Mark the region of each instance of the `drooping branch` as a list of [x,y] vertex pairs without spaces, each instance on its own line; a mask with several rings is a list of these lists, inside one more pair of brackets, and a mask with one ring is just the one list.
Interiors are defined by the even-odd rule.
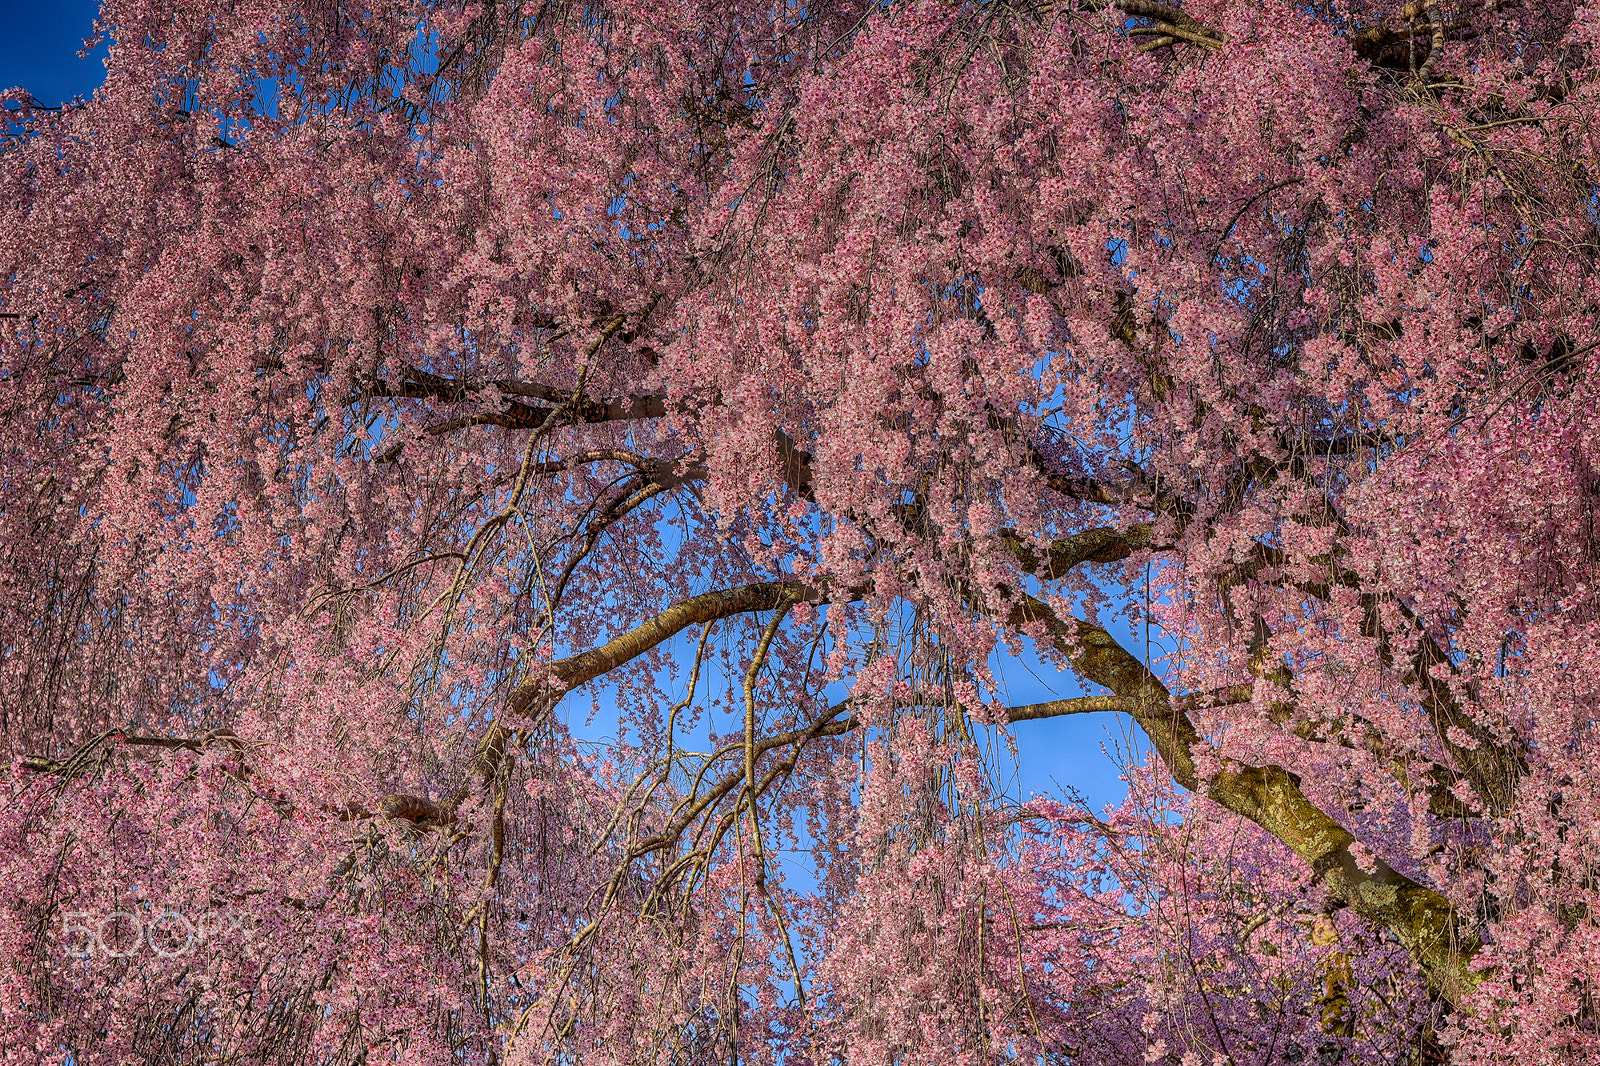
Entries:
[[[666,891],[673,877],[695,863],[707,861],[745,803],[752,804],[795,770],[804,747],[819,739],[845,735],[863,727],[864,720],[851,713],[864,699],[854,695],[827,708],[807,724],[781,733],[756,736],[748,719],[744,735],[703,756],[687,790],[659,830],[626,846],[619,858],[618,878],[632,862],[676,846],[696,822],[715,811],[725,799],[738,793],[739,801],[693,842],[691,853],[668,865],[652,892],[652,899]],[[1000,709],[1001,719],[1009,724],[1088,713],[1134,710],[1133,702],[1112,696],[1078,698]],[[628,791],[609,821],[607,831],[642,811],[644,801],[634,801],[643,779],[670,771],[675,760],[665,759],[648,768]],[[1174,702],[1180,708],[1223,705],[1250,701],[1250,686],[1233,686],[1211,692],[1191,694]],[[940,694],[910,693],[891,700],[896,709],[946,706],[948,699]],[[758,778],[755,769],[770,753],[787,748],[787,753],[776,762],[764,766]],[[707,772],[726,759],[729,767],[707,785]]]
[[670,481],[644,476],[628,483],[589,523],[581,546],[571,553],[555,583],[548,591],[548,609],[551,613],[552,625],[554,612],[561,602],[568,583],[578,567],[591,553],[606,530],[649,500],[667,490],[670,484],[678,483],[677,478]]

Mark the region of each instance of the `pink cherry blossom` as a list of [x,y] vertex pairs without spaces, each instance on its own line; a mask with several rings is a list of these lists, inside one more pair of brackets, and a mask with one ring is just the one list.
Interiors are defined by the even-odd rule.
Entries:
[[[108,79],[90,100],[53,110],[12,89],[0,166],[0,878],[0,1061],[7,1063],[1139,1063],[1590,1063],[1600,1056],[1600,735],[1600,185],[1600,2],[1089,0],[522,3],[104,0]],[[1138,725],[1123,804],[1009,795],[999,770],[1039,718],[1109,710]],[[1003,698],[994,652],[1030,650],[1087,695],[1027,706]],[[1152,658],[1116,638],[1131,617],[1176,650]],[[606,742],[569,725],[595,714],[617,723]]]

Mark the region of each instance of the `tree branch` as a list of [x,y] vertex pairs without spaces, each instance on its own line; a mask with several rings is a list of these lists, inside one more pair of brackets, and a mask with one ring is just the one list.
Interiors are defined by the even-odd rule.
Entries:
[[1169,37],[1179,38],[1212,50],[1220,48],[1227,43],[1227,36],[1219,31],[1209,29],[1191,17],[1181,9],[1155,0],[1115,0],[1116,6],[1131,16],[1149,18],[1156,21],[1158,25],[1147,32],[1161,34],[1161,38],[1145,47],[1152,48],[1174,43]]
[[[599,647],[551,663],[546,676],[528,678],[514,689],[506,705],[511,715],[524,716],[555,703],[566,692],[604,674],[659,645],[687,627],[743,613],[777,609],[782,603],[833,603],[827,592],[796,582],[760,582],[703,594],[680,602]],[[868,590],[858,589],[849,591],[847,599],[859,599]],[[559,691],[548,683],[552,677],[559,683]]]
[[1123,532],[1109,527],[1095,527],[1051,542],[1047,557],[1041,559],[1035,550],[1013,530],[1002,530],[1000,535],[1006,547],[1024,571],[1047,580],[1058,579],[1083,562],[1109,563],[1124,560],[1136,551],[1161,548],[1153,543],[1153,526],[1148,522],[1135,524]]
[[1041,600],[1025,594],[1006,620],[1011,627],[1024,631],[1044,626],[1054,644],[1083,676],[1121,696],[1177,783],[1260,825],[1302,858],[1333,894],[1369,921],[1389,930],[1405,945],[1435,991],[1454,1003],[1479,982],[1469,963],[1478,946],[1471,934],[1461,928],[1449,900],[1393,869],[1376,855],[1365,869],[1352,850],[1356,838],[1314,804],[1302,793],[1298,776],[1278,766],[1255,767],[1225,760],[1222,768],[1202,778],[1194,751],[1208,746],[1194,728],[1181,701],[1175,701],[1158,678],[1102,628],[1086,621],[1063,621]]

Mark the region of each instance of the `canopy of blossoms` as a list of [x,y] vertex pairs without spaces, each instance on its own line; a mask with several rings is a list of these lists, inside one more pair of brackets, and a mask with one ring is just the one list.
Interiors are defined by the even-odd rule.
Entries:
[[[12,89],[0,167],[0,1062],[23,1063],[1169,1064],[1594,1062],[1600,1055],[1600,733],[1600,1],[1209,0],[606,1],[105,0],[108,78],[92,99],[53,110]],[[1120,807],[1008,795],[993,755],[1044,717],[1119,712],[1149,741]],[[993,653],[1029,649],[1092,695],[1021,707],[1002,698]],[[1162,660],[1117,640],[1130,611],[1178,650]],[[594,707],[618,719],[606,744],[568,729]]]

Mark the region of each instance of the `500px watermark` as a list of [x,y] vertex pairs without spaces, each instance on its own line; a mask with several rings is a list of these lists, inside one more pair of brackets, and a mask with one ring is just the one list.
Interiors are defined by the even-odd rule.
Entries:
[[99,955],[117,958],[132,957],[146,952],[161,957],[175,957],[188,954],[208,943],[224,939],[248,939],[251,935],[248,913],[229,909],[209,909],[193,917],[172,909],[157,912],[120,909],[106,913],[83,911],[67,911],[62,914],[61,940],[70,955],[79,959]]

